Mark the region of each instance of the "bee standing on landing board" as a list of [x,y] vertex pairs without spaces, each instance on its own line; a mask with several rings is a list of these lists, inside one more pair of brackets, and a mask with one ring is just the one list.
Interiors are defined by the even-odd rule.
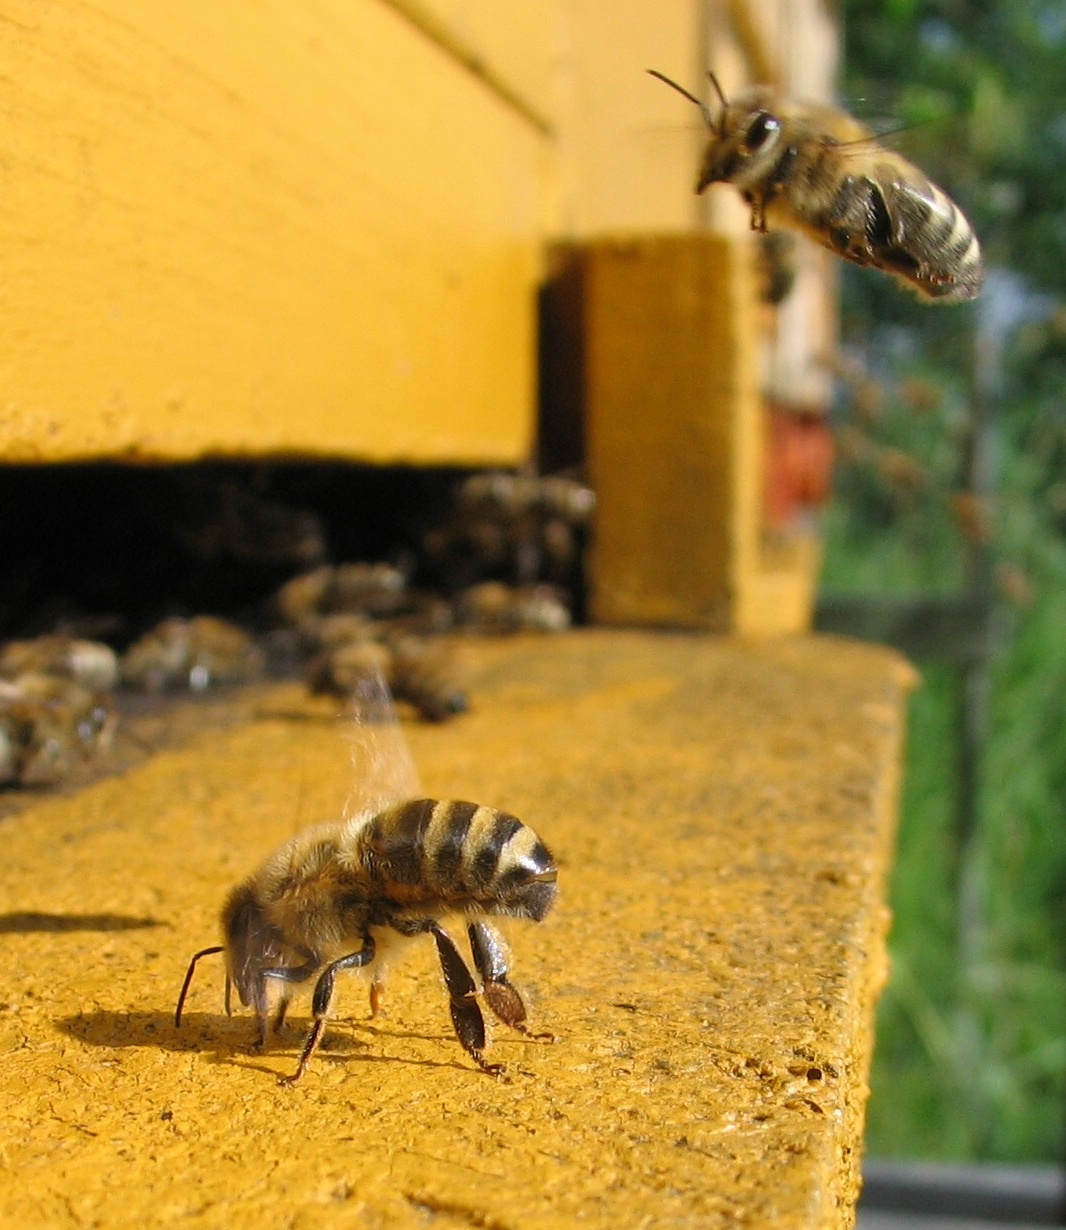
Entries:
[[[222,951],[226,961],[226,1011],[234,985],[242,1004],[256,1011],[260,1045],[282,1026],[293,986],[315,979],[312,1001],[313,1022],[294,1073],[280,1083],[297,1082],[317,1048],[330,1015],[336,974],[345,970],[365,968],[371,972],[370,999],[372,1016],[379,1011],[388,956],[403,939],[429,933],[435,941],[449,997],[452,1021],[460,1043],[484,1071],[499,1076],[504,1066],[485,1061],[486,1032],[474,977],[439,918],[452,913],[467,916],[471,950],[485,1000],[496,1018],[528,1036],[551,1038],[551,1034],[530,1034],[522,997],[510,982],[504,943],[480,916],[508,915],[541,921],[555,900],[557,870],[554,858],[533,830],[508,813],[474,803],[420,798],[368,807],[339,822],[310,829],[283,843],[249,879],[232,891],[222,911],[223,944],[194,954],[177,1002],[175,1022],[178,1027],[195,967],[201,957]],[[398,731],[400,764],[374,765],[382,735],[370,733],[368,776],[383,768],[392,775],[387,794],[402,790],[415,771]]]
[[722,105],[718,115],[683,87],[655,70],[648,71],[700,107],[711,133],[697,181],[698,194],[717,181],[734,184],[751,208],[751,228],[764,233],[770,223],[797,230],[855,264],[872,266],[891,274],[927,300],[949,303],[973,299],[979,292],[983,275],[980,246],[969,222],[948,195],[901,155],[880,145],[870,130],[843,111],[828,106],[793,102],[781,97],[769,86],[752,86],[727,101],[713,74],[708,75]]

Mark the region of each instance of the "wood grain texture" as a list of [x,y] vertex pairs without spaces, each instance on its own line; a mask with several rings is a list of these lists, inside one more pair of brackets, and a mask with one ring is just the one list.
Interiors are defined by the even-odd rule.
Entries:
[[565,11],[570,7],[565,0],[524,0],[520,3],[502,3],[498,0],[386,0],[431,36],[471,71],[480,76],[545,132],[552,132],[559,120],[559,65],[561,53],[560,33]]
[[544,135],[385,3],[369,0],[147,6],[132,0],[38,4],[14,0],[0,25],[6,103],[0,114],[3,189],[0,193],[0,458],[21,461],[90,457],[179,458],[210,454],[338,454],[374,460],[514,462],[526,455],[532,432],[534,304],[545,203]]

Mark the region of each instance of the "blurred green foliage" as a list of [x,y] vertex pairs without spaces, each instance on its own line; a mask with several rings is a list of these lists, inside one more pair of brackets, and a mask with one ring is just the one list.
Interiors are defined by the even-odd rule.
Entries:
[[[991,276],[979,302],[959,308],[927,308],[875,273],[847,270],[845,275],[837,498],[828,515],[824,590],[878,594],[978,592],[990,602],[993,649],[974,697],[956,663],[922,660],[923,683],[913,700],[898,862],[894,877],[893,977],[882,1002],[869,1117],[869,1149],[873,1154],[1057,1162],[1064,1156],[1066,1088],[1066,6],[1036,0],[891,0],[881,6],[842,0],[846,44],[841,96],[867,122],[880,116],[907,127],[898,146],[960,202],[979,232]],[[972,815],[960,817],[960,721],[966,705],[982,707],[983,740]]]

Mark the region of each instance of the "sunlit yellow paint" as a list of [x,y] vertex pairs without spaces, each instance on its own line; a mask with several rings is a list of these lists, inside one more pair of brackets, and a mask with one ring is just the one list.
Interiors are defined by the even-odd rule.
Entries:
[[510,1064],[510,1080],[499,1084],[473,1068],[453,1038],[431,944],[418,945],[389,984],[389,1018],[366,1022],[366,986],[345,978],[327,1045],[296,1088],[279,1088],[274,1077],[292,1070],[307,1006],[274,1052],[248,1054],[252,1021],[223,1016],[221,966],[203,960],[178,1034],[172,1009],[190,952],[214,941],[223,894],[294,828],[335,813],[353,786],[346,730],[314,717],[295,686],[260,695],[242,721],[210,731],[72,797],[44,799],[5,822],[0,928],[4,970],[0,1039],[0,1224],[54,1230],[188,1226],[232,1230],[310,1227],[684,1227],[834,1230],[852,1225],[875,1000],[885,973],[884,876],[891,846],[906,669],[885,650],[809,638],[754,646],[695,637],[600,632],[485,644],[471,650],[473,711],[443,726],[407,726],[426,791],[505,807],[533,825],[559,858],[559,904],[543,923],[509,925],[514,978],[527,992],[536,1026],[558,1034],[554,1046],[497,1032],[491,1056]]
[[560,73],[565,26],[573,5],[571,0],[524,0],[519,4],[508,4],[493,0],[385,0],[451,53],[458,62],[481,77],[545,132],[554,132],[560,120]]
[[293,5],[255,3],[146,5],[136,0],[42,4],[15,0],[0,23],[5,102],[0,114],[4,163],[0,210],[0,459],[57,460],[90,456],[177,458],[208,454],[336,453],[375,460],[516,462],[526,455],[533,428],[535,299],[545,205],[545,136],[383,0],[321,0]]

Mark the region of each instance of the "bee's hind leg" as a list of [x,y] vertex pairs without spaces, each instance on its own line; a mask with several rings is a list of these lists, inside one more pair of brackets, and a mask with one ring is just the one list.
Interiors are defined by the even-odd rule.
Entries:
[[451,938],[435,921],[427,920],[425,929],[431,932],[436,943],[439,957],[449,995],[452,1022],[459,1041],[483,1071],[495,1077],[505,1072],[505,1065],[488,1063],[483,1054],[486,1043],[484,1018],[476,999],[477,987],[470,971]]
[[482,979],[485,998],[494,1015],[503,1023],[529,1037],[555,1042],[555,1036],[549,1032],[532,1032],[527,1025],[527,1012],[521,995],[507,977],[509,968],[505,945],[495,930],[484,922],[471,923],[468,932],[475,966]]

